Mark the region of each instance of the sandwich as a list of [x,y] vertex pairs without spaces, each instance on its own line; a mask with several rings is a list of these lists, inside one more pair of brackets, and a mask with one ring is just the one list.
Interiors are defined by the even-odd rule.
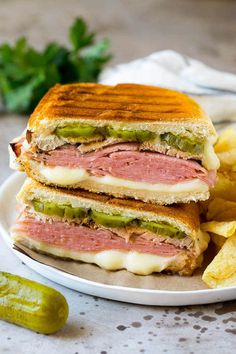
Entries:
[[209,235],[200,230],[198,205],[196,203],[182,204],[171,206],[163,206],[130,199],[120,199],[105,195],[96,194],[83,190],[72,190],[48,187],[28,178],[17,196],[21,212],[11,231],[12,236],[16,244],[23,245],[40,253],[44,253],[50,256],[96,264],[100,267],[109,270],[125,269],[136,274],[145,275],[165,271],[182,275],[189,275],[201,264],[203,251],[208,247]]
[[217,136],[209,117],[194,100],[184,94],[162,88],[132,84],[120,84],[115,87],[92,83],[80,83],[78,84],[56,85],[44,96],[29,119],[28,127],[22,136],[11,143],[12,167],[25,171],[32,178],[44,184],[71,189],[81,188],[96,193],[103,193],[122,198],[127,197],[139,200],[161,204],[183,203],[208,199],[210,187],[214,185],[219,162],[213,148]]

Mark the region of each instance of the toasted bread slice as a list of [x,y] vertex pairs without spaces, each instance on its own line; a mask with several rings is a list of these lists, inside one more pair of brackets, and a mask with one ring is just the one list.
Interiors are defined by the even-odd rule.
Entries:
[[40,102],[31,116],[29,122],[29,128],[33,130],[39,126],[45,118],[48,121],[57,119],[62,120],[68,118],[72,120],[84,120],[92,122],[115,121],[127,122],[131,124],[135,122],[139,124],[145,124],[158,126],[160,122],[172,123],[173,122],[178,123],[202,124],[202,129],[204,125],[209,133],[214,133],[214,129],[207,115],[196,102],[186,95],[172,90],[156,87],[133,84],[119,84],[115,86],[110,86],[92,83],[79,83],[77,84],[57,85],[50,89]]
[[[157,87],[148,86],[133,84],[121,84],[114,86],[110,86],[92,83],[77,83],[79,84],[57,85],[50,89],[40,102],[31,116],[29,121],[28,128],[33,134],[32,137],[36,144],[42,148],[48,149],[59,145],[59,140],[53,135],[56,128],[76,123],[87,124],[97,127],[104,127],[111,126],[116,129],[139,130],[144,130],[159,134],[169,132],[203,139],[207,138],[214,142],[216,139],[216,133],[209,117],[193,99],[179,92]],[[84,138],[82,142],[90,141],[90,138]],[[99,141],[99,137],[95,136],[95,141]]]

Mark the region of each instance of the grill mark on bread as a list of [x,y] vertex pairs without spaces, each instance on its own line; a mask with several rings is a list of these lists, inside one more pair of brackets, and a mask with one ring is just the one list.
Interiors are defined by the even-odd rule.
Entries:
[[[156,87],[152,86],[135,84],[119,84],[115,86],[111,86],[99,84],[86,84],[80,83],[82,84],[70,84],[62,86],[57,85],[57,91],[67,94],[73,93],[78,94],[92,94],[101,95],[103,94],[111,96],[118,96],[116,95],[124,96],[122,95],[141,97],[146,96],[171,98],[176,95],[173,95],[173,91],[163,88]],[[144,92],[144,88],[148,88],[148,92]]]
[[121,84],[112,86],[90,83],[84,84],[78,84],[56,85],[45,95],[36,108],[30,118],[29,125],[30,128],[38,124],[42,119],[52,120],[57,119],[62,120],[65,118],[92,119],[121,121],[136,122],[143,120],[147,122],[161,121],[165,122],[179,121],[187,123],[192,120],[196,121],[201,121],[210,130],[214,130],[209,123],[209,119],[197,103],[187,96],[181,93],[162,88],[133,84]]
[[[132,106],[128,105],[121,105],[114,107],[108,104],[106,110],[118,112],[122,112],[149,113],[160,113],[158,112],[165,113],[174,113],[172,112],[180,113],[184,113],[184,111],[175,107],[174,109],[169,107],[168,105],[159,106],[157,107],[161,109],[157,109],[153,110],[146,108],[145,110],[141,109],[136,105]],[[98,115],[100,112],[104,112],[104,106],[100,107],[99,106],[99,105],[92,106],[89,104],[80,104],[74,103],[70,104],[58,103],[51,106],[52,109],[60,109],[61,107],[69,109],[78,109],[78,115],[81,108],[85,109],[98,111]]]
[[171,109],[165,111],[147,112],[139,112],[116,110],[110,110],[112,109],[107,110],[101,109],[101,110],[89,108],[90,109],[80,109],[79,107],[69,106],[70,107],[62,106],[53,106],[53,104],[50,108],[50,112],[47,113],[47,118],[61,118],[62,114],[64,118],[72,118],[76,117],[80,118],[93,119],[97,118],[105,120],[112,120],[112,119],[116,120],[121,119],[135,121],[143,120],[148,121],[161,121],[165,118],[169,118],[173,117],[173,114],[177,114],[179,120],[185,120],[186,122],[185,112]]
[[84,94],[80,95],[76,94],[73,92],[72,94],[68,93],[66,96],[65,93],[61,94],[58,95],[58,100],[65,101],[72,100],[72,101],[76,99],[78,101],[86,101],[93,102],[91,101],[100,102],[112,102],[114,103],[127,102],[128,99],[130,104],[131,103],[140,104],[144,104],[155,105],[165,103],[168,99],[168,105],[171,105],[182,104],[181,100],[177,100],[172,97],[154,96],[150,98],[149,96],[144,98],[143,97],[145,96],[141,95],[137,96],[119,95],[102,95]]
[[[136,101],[127,103],[127,101],[117,102],[112,101],[108,100],[102,100],[94,99],[80,100],[82,99],[73,100],[70,98],[65,99],[61,100],[60,96],[57,103],[52,105],[53,106],[61,106],[90,108],[91,107],[93,108],[104,109],[104,103],[106,103],[106,109],[117,109],[124,108],[129,110],[138,108],[139,110],[144,112],[147,111],[153,111],[153,112],[157,111],[157,103],[142,102],[140,103]],[[176,109],[182,107],[183,105],[179,102],[172,102],[168,103],[165,101],[158,103],[158,111],[164,109],[171,106],[175,107]]]

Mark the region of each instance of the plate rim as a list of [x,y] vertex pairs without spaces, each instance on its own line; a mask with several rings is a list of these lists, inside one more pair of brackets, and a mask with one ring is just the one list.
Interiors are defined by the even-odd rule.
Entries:
[[[13,243],[10,238],[8,230],[4,226],[0,217],[0,233],[4,242],[17,257],[22,260],[22,258],[26,259],[30,262],[32,262],[39,267],[44,268],[48,271],[60,276],[64,277],[70,280],[74,281],[99,288],[110,290],[124,291],[129,293],[157,295],[170,295],[177,296],[186,295],[184,296],[213,294],[221,296],[221,294],[230,293],[235,290],[236,292],[236,286],[220,288],[199,289],[193,290],[187,290],[183,291],[179,290],[148,289],[132,287],[128,287],[119,285],[105,284],[83,278],[74,275],[48,265],[46,265],[35,260],[26,255],[24,255],[19,252],[12,247]],[[0,206],[2,201],[2,194],[8,187],[13,181],[18,179],[23,172],[14,172],[1,184],[0,189]],[[31,270],[32,268],[24,259],[24,261]],[[33,270],[39,273],[43,276],[43,274],[34,269]],[[236,293],[235,296],[236,299]]]

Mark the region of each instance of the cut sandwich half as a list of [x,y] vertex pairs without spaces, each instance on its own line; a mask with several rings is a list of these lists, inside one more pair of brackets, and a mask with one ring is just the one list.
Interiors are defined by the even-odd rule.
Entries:
[[45,184],[75,189],[80,188],[99,193],[104,193],[119,197],[130,197],[144,201],[162,204],[206,200],[209,196],[209,188],[214,185],[216,173],[219,163],[213,148],[217,136],[210,119],[195,101],[183,94],[162,88],[131,84],[121,84],[113,87],[97,84],[72,84],[68,85],[57,85],[50,90],[41,101],[30,118],[27,130],[21,138],[11,143],[13,158],[19,168],[25,170],[29,176]]
[[96,194],[81,190],[73,191],[62,189],[52,189],[28,178],[18,195],[18,200],[21,205],[21,214],[12,229],[12,236],[16,242],[35,250],[52,256],[71,259],[88,263],[93,263],[105,269],[110,270],[126,269],[131,272],[144,275],[159,272],[166,271],[183,275],[189,275],[201,264],[203,251],[207,248],[209,240],[208,234],[200,231],[198,206],[194,203],[168,207],[145,203],[132,200],[124,200]]

